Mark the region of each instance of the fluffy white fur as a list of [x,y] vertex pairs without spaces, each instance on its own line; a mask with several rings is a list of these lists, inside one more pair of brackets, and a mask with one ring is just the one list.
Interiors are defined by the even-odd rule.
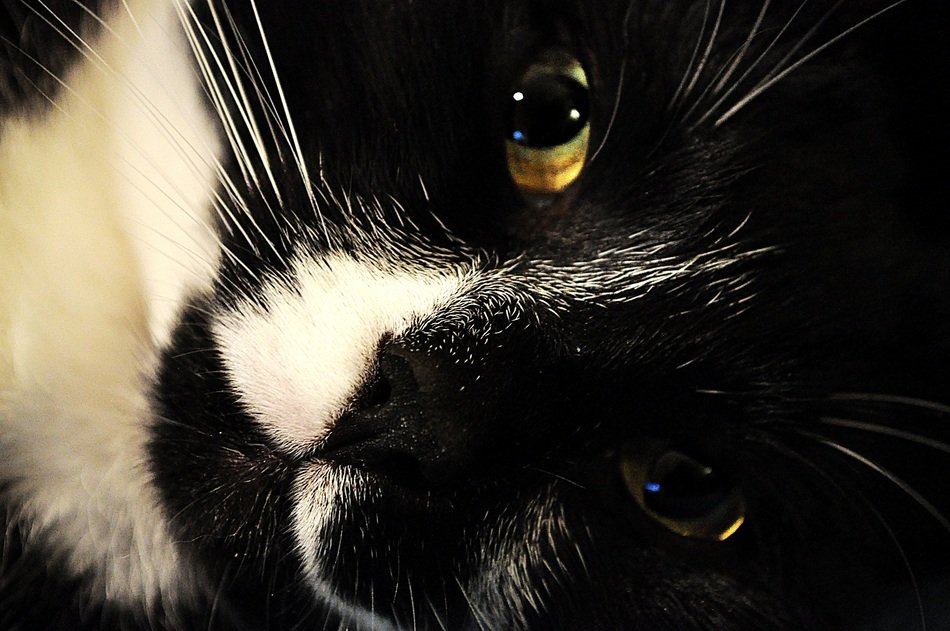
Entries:
[[9,117],[0,123],[0,477],[15,481],[12,492],[23,501],[23,517],[59,547],[75,573],[90,572],[99,595],[125,602],[186,593],[190,580],[165,529],[144,463],[149,411],[144,391],[159,346],[166,340],[171,320],[185,295],[207,286],[216,262],[217,244],[206,222],[218,142],[203,109],[172,4],[161,0],[131,0],[120,4],[95,41],[79,42],[82,58],[62,79],[64,86],[44,113]]
[[447,302],[461,290],[462,276],[438,276],[415,272],[386,271],[342,257],[296,261],[291,271],[293,289],[287,283],[274,281],[260,296],[261,304],[246,302],[234,312],[217,319],[212,329],[222,353],[228,377],[249,412],[281,448],[292,454],[305,453],[324,438],[372,369],[380,342],[387,337],[394,337]]

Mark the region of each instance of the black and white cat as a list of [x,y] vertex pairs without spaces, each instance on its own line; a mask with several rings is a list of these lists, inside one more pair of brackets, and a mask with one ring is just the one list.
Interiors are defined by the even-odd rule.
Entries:
[[0,500],[0,629],[950,629],[950,91],[948,11],[939,0],[344,0],[3,0],[0,4]]

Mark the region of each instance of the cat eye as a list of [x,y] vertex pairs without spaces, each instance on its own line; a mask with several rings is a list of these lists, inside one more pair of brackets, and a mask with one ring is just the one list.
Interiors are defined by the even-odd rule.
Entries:
[[551,53],[527,69],[510,93],[507,112],[506,155],[509,171],[516,185],[527,195],[549,195],[561,192],[579,176],[586,158],[590,134],[588,82],[581,64],[572,56],[562,53]]
[[741,493],[712,467],[681,451],[660,447],[656,444],[648,444],[638,448],[627,449],[621,460],[621,472],[628,491],[644,513],[669,530],[681,536],[708,541],[724,541],[734,534],[744,524],[746,508]]

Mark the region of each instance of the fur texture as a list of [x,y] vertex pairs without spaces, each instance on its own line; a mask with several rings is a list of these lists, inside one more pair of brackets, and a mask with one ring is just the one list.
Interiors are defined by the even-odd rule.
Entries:
[[[950,243],[948,153],[947,9],[923,1],[613,0],[266,2],[259,0],[7,0],[0,5],[0,510],[6,533],[0,549],[0,628],[718,629],[950,627]],[[589,81],[591,141],[581,175],[567,190],[540,201],[519,191],[505,165],[506,101],[523,72],[553,51],[577,58]],[[623,476],[631,466],[653,472],[666,455],[682,453],[709,467],[723,497],[741,497],[742,524],[719,542],[671,531]]]

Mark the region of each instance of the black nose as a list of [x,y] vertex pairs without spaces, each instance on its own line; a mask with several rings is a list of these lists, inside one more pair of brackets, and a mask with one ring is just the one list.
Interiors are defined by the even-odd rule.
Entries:
[[485,449],[491,440],[505,440],[496,431],[502,408],[509,402],[507,376],[496,367],[490,375],[475,364],[460,362],[431,351],[410,349],[396,341],[384,345],[379,352],[375,368],[331,433],[324,446],[323,455],[329,459],[357,466],[389,478],[402,485],[434,487],[453,484],[459,477],[479,466],[481,461],[489,461],[501,451]]

